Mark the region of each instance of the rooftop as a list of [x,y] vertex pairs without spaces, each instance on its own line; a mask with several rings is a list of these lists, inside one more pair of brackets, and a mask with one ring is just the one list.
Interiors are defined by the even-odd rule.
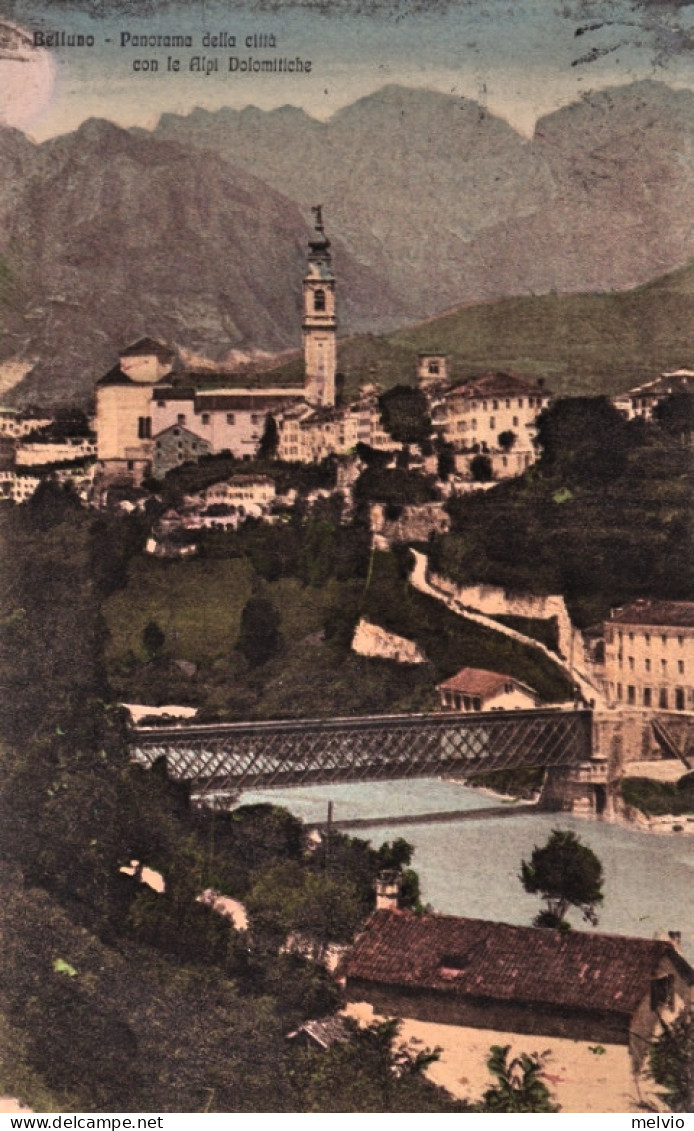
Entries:
[[441,915],[418,915],[402,911],[377,911],[341,965],[340,974],[353,979],[400,987],[435,990],[478,998],[631,1015],[643,999],[664,958],[670,959],[692,985],[694,972],[670,942],[579,931],[559,931]]
[[646,625],[654,627],[694,627],[694,602],[688,601],[673,601],[642,599],[611,611],[611,623],[641,625]]
[[546,397],[551,395],[547,389],[536,381],[510,372],[490,372],[477,377],[468,379],[452,387],[446,395],[451,396],[479,397],[500,396],[538,395]]
[[438,685],[439,689],[458,691],[467,694],[482,697],[492,695],[503,688],[509,682],[528,691],[533,694],[532,690],[509,675],[470,667],[465,667],[452,677]]
[[174,350],[162,342],[146,335],[118,352],[120,357],[156,356],[162,362],[168,363],[174,360],[176,355]]

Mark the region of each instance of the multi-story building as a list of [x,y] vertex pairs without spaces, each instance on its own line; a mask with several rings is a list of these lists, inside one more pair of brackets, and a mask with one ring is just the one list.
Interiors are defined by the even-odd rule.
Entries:
[[656,379],[633,388],[612,398],[613,405],[629,420],[639,417],[648,420],[653,419],[653,411],[655,407],[670,396],[679,393],[694,393],[694,371],[683,368],[662,374]]
[[[306,380],[301,385],[280,388],[256,387],[201,388],[198,374],[182,374],[170,380],[176,354],[165,345],[151,338],[142,339],[119,354],[119,364],[96,384],[99,471],[105,483],[122,476],[136,483],[153,471],[161,475],[172,466],[205,453],[228,451],[238,459],[255,456],[269,414],[277,420],[293,408],[334,412],[336,356],[336,281],[333,273],[329,241],[324,232],[321,210],[316,208],[315,234],[310,238],[307,270],[303,283],[303,309],[302,332]],[[302,446],[323,449],[314,430]],[[217,387],[225,375],[216,371],[214,375]],[[300,441],[287,445],[299,449]],[[297,453],[284,458],[303,458]]]
[[627,606],[613,610],[610,620],[604,624],[605,653],[604,664],[604,689],[609,701],[613,704],[645,709],[694,711],[694,601],[639,600]]
[[495,372],[453,386],[443,396],[444,408],[435,416],[443,437],[461,455],[456,460],[457,465],[469,463],[475,454],[486,454],[490,459],[494,476],[501,478],[522,473],[536,458],[535,441],[537,416],[549,403],[551,398],[542,381],[535,382],[511,373]]

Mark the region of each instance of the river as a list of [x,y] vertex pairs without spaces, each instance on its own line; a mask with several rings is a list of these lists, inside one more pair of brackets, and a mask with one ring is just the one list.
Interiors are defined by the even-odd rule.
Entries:
[[[694,963],[694,838],[655,834],[606,823],[581,819],[562,814],[527,812],[508,818],[493,817],[432,824],[398,824],[398,815],[498,807],[500,798],[445,780],[421,779],[376,783],[358,783],[245,793],[240,802],[267,801],[284,806],[307,822],[326,821],[328,800],[333,800],[334,820],[393,816],[392,825],[358,829],[351,833],[377,844],[401,835],[416,847],[413,865],[420,875],[423,900],[438,912],[529,924],[540,907],[539,899],[526,894],[518,878],[522,858],[528,859],[535,845],[544,844],[553,828],[572,829],[601,859],[605,878],[604,901],[599,911],[599,930],[651,938],[658,931],[681,930],[683,952]],[[580,914],[568,916],[576,927],[583,925]]]

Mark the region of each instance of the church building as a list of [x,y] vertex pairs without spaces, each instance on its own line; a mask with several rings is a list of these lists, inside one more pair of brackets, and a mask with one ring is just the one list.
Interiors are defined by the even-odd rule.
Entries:
[[325,234],[321,206],[314,207],[315,228],[309,243],[307,271],[303,281],[302,341],[305,366],[304,385],[292,387],[241,387],[231,384],[235,376],[230,374],[230,387],[203,388],[193,374],[172,374],[176,353],[165,344],[146,336],[120,352],[118,364],[96,383],[96,417],[98,468],[104,485],[118,481],[138,484],[148,475],[162,476],[173,467],[206,453],[228,451],[237,458],[251,458],[255,455],[269,414],[281,423],[285,413],[311,416],[317,410],[332,410],[335,402],[336,346],[336,286],[329,241]]

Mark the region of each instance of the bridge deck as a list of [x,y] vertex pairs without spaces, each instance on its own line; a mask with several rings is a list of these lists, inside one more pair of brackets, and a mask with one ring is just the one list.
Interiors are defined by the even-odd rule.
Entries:
[[132,730],[131,753],[136,760],[148,765],[165,756],[171,777],[189,782],[200,796],[253,789],[348,781],[365,781],[459,773],[467,777],[499,770],[539,766],[548,767],[577,765],[591,756],[592,712],[585,710],[544,709],[472,714],[442,713],[423,715],[380,716],[142,728]]

